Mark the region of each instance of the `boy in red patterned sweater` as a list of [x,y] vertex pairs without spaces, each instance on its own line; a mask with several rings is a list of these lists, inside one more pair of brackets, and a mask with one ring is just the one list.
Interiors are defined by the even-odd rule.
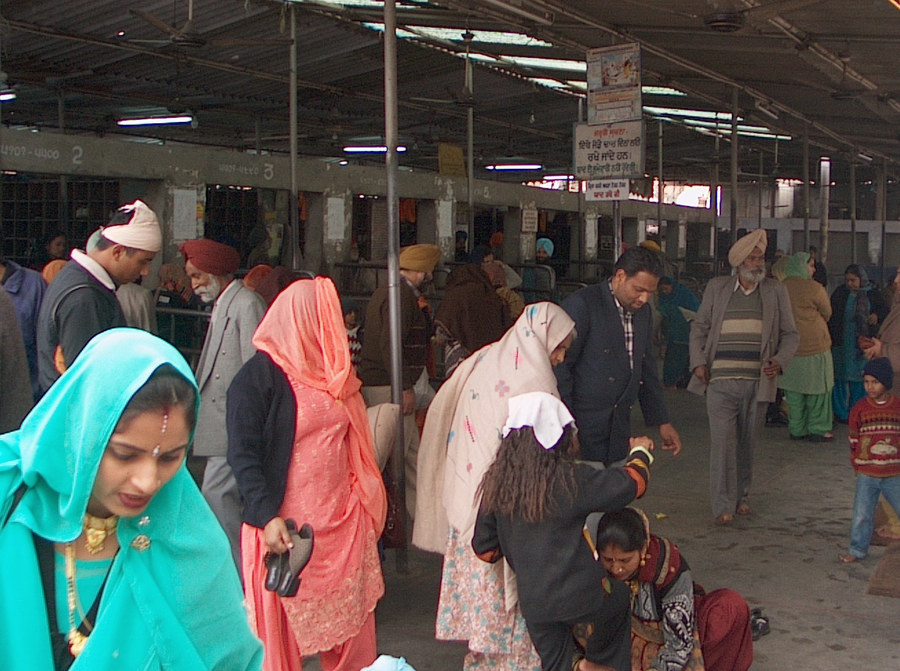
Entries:
[[882,357],[867,362],[863,372],[863,381],[867,396],[854,405],[849,415],[849,437],[852,465],[857,477],[851,532],[851,541],[848,553],[840,556],[841,563],[849,563],[863,559],[867,556],[874,525],[874,513],[880,493],[896,512],[900,513],[900,399],[891,393],[893,382],[893,371],[889,359]]

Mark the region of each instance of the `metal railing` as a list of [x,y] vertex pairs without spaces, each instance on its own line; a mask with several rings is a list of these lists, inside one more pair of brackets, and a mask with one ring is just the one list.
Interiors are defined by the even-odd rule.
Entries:
[[200,354],[210,318],[210,312],[203,310],[157,306],[156,308],[158,335],[177,348],[191,365],[195,367]]

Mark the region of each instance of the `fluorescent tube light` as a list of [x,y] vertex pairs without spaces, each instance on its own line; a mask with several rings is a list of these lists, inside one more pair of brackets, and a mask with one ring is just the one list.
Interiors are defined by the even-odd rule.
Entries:
[[642,87],[642,93],[646,95],[668,96],[681,97],[686,97],[686,93],[671,87],[661,86],[646,85]]
[[[387,153],[387,147],[383,145],[380,146],[366,145],[360,146],[346,146],[342,148],[345,153]],[[407,148],[401,145],[397,147],[397,152],[400,153],[406,152]]]
[[5,102],[15,100],[17,96],[16,96],[15,92],[11,91],[4,91],[0,93],[0,102]]
[[539,163],[513,163],[511,164],[502,164],[486,165],[484,169],[491,171],[534,171],[543,169],[543,165]]
[[167,125],[189,124],[194,121],[193,115],[178,115],[176,116],[166,116],[118,119],[117,125],[125,127],[142,126]]

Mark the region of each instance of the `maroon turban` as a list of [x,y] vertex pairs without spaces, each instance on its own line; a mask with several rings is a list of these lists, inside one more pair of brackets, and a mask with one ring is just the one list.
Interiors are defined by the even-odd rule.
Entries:
[[218,276],[231,275],[240,267],[240,257],[237,251],[231,246],[208,239],[199,239],[185,242],[179,248],[186,262],[190,261],[196,268],[203,272]]

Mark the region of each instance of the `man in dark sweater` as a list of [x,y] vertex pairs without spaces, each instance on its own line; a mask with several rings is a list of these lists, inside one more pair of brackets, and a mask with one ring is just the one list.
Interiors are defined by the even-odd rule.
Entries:
[[[419,301],[424,299],[420,291],[431,277],[441,255],[440,248],[430,244],[418,244],[403,248],[399,257],[401,281],[400,286],[400,321],[402,396],[402,409],[404,416],[404,443],[407,508],[412,516],[415,506],[415,475],[419,436],[415,420],[416,402],[414,387],[421,377],[428,374],[425,370],[427,348],[431,334],[430,317],[426,315]],[[359,375],[362,381],[362,393],[368,406],[391,401],[391,375],[390,334],[388,312],[388,291],[386,286],[377,288],[367,306],[366,317],[366,336],[363,342]]]
[[115,293],[117,287],[147,275],[153,258],[161,248],[162,239],[157,216],[146,204],[139,200],[118,209],[108,224],[93,235],[86,251],[73,250],[70,260],[53,281],[44,296],[37,327],[38,369],[41,392],[45,392],[74,360],[88,342],[97,334],[110,328],[126,326],[125,318]]

